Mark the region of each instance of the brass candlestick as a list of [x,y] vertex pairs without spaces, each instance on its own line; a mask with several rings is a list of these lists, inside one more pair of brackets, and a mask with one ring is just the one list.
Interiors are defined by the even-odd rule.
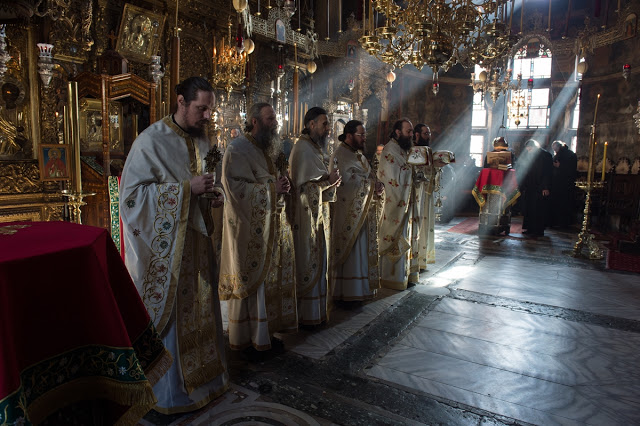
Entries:
[[603,259],[604,256],[602,251],[594,240],[594,235],[590,233],[591,196],[592,191],[595,189],[602,189],[604,182],[588,182],[580,181],[576,182],[576,186],[586,191],[586,195],[584,211],[584,216],[581,230],[579,234],[572,253],[572,257],[580,257],[582,253],[582,249],[586,246],[588,250],[588,259],[597,260]]
[[82,224],[81,215],[81,207],[87,204],[83,200],[83,198],[90,196],[96,195],[96,193],[86,192],[78,192],[71,190],[64,190],[61,192],[63,196],[68,197],[68,203],[72,208],[71,212],[72,216],[72,221],[78,224]]
[[594,189],[603,189],[604,182],[593,182],[594,172],[594,155],[595,145],[596,123],[597,111],[600,94],[598,94],[594,115],[594,122],[591,131],[589,143],[589,167],[586,181],[579,181],[575,183],[577,187],[586,191],[586,195],[582,227],[571,255],[574,257],[581,257],[584,245],[588,248],[588,258],[594,260],[599,260],[604,257],[603,252],[594,240],[594,236],[590,232],[591,198],[591,194]]

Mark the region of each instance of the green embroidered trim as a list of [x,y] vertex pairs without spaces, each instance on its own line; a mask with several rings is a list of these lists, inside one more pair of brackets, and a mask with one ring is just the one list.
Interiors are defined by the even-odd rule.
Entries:
[[118,178],[114,176],[108,176],[108,187],[110,203],[110,222],[111,236],[119,252],[121,249],[120,219],[119,204],[119,193]]
[[91,377],[103,377],[124,384],[138,383],[148,381],[143,370],[160,358],[165,348],[151,320],[146,329],[136,340],[133,344],[133,348],[123,348],[94,345],[83,346],[40,362],[23,370],[20,374],[21,385],[17,390],[0,401],[0,425],[31,425],[28,414],[28,407],[35,401],[47,392],[76,380]]

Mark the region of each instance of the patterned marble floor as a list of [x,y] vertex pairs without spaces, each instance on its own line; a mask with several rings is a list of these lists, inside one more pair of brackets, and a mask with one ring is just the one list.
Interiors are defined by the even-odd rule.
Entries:
[[337,306],[327,327],[282,336],[286,353],[263,363],[231,362],[232,391],[198,412],[179,418],[154,418],[141,424],[221,424],[417,425],[422,424],[485,425],[522,424],[551,425],[640,425],[640,275],[608,271],[602,263],[572,258],[562,253],[572,248],[576,233],[547,232],[547,236],[533,241],[517,234],[510,237],[484,237],[446,232],[453,223],[436,228],[437,259],[421,277],[419,284],[403,292],[382,289],[375,300],[351,309]]
[[[556,424],[568,425],[575,424],[611,425],[640,424],[640,373],[637,369],[640,359],[640,334],[536,314],[465,300],[443,298],[430,312],[426,312],[367,374],[394,385],[457,402],[529,423],[545,425]],[[447,272],[458,280],[449,287],[509,299],[526,304],[545,305],[634,320],[640,320],[640,282],[638,275],[599,270],[499,256],[486,256],[469,265],[454,266]]]

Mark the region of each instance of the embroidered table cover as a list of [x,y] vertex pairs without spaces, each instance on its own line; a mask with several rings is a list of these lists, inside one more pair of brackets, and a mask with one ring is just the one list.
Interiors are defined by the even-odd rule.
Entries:
[[480,207],[483,207],[486,202],[486,194],[492,193],[501,195],[503,199],[503,209],[515,203],[520,194],[517,183],[515,170],[502,170],[490,168],[483,168],[472,191],[473,196]]
[[0,424],[37,424],[59,409],[75,402],[98,399],[110,401],[109,407],[118,411],[109,415],[117,424],[134,424],[157,403],[151,386],[166,372],[172,361],[153,325],[113,242],[105,229],[62,222],[16,222],[0,224]]

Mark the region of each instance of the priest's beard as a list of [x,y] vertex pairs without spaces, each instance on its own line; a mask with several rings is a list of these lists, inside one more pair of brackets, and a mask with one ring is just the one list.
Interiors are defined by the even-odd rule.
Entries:
[[325,152],[328,144],[328,134],[322,134],[318,135],[313,135],[312,140]]
[[411,148],[412,144],[411,139],[402,135],[398,137],[397,141],[399,145],[404,151],[408,151]]
[[260,147],[267,153],[267,155],[273,159],[277,158],[282,151],[282,147],[283,143],[277,132],[277,127],[271,128],[262,127],[257,133],[255,138]]
[[417,143],[418,146],[429,146],[430,139],[425,139],[421,137],[419,137]]
[[205,135],[205,127],[189,127],[185,130],[189,135],[195,138],[197,138],[201,137]]

